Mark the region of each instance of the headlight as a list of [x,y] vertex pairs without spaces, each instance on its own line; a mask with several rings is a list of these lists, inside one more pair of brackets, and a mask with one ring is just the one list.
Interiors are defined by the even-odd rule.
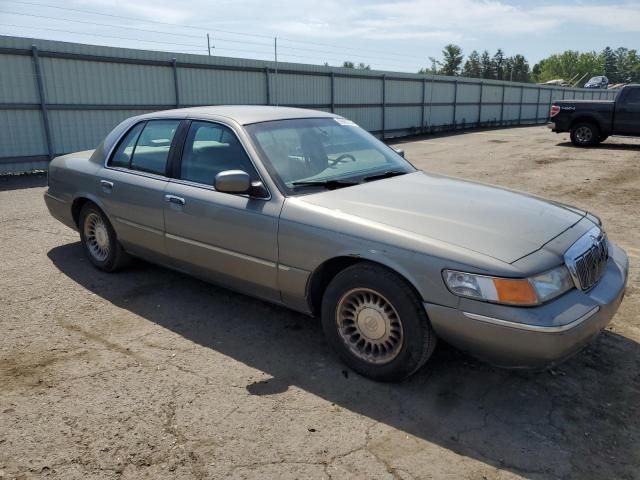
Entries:
[[498,303],[513,305],[536,305],[556,297],[574,287],[569,270],[564,265],[526,279],[516,279],[492,277],[449,270],[443,272],[445,283],[451,292],[460,296]]

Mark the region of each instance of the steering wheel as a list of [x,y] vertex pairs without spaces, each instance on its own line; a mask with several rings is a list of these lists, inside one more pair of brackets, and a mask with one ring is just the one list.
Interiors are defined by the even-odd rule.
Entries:
[[330,159],[329,162],[331,167],[335,166],[340,163],[342,163],[348,161],[355,162],[356,160],[354,156],[350,154],[346,153],[348,154],[343,154],[338,157],[335,159]]

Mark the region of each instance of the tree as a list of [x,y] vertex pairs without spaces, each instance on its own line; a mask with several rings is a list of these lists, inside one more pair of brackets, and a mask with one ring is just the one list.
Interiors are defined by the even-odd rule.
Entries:
[[640,80],[638,77],[638,70],[640,70],[640,58],[636,50],[630,50],[621,46],[614,51],[616,72],[612,79],[611,77],[609,81],[613,83],[624,82],[636,82]]
[[418,72],[418,74],[438,74],[438,64],[439,62],[433,57],[428,57],[430,64],[431,62],[431,67],[429,67],[421,68]]
[[454,76],[460,74],[460,67],[462,63],[463,59],[462,49],[458,46],[453,44],[447,44],[442,51],[443,57],[442,67],[440,72],[444,75]]
[[481,56],[480,62],[481,68],[481,77],[485,79],[494,79],[495,77],[494,70],[494,66],[488,51],[484,50]]
[[603,74],[608,77],[611,82],[615,83],[618,81],[616,56],[613,50],[608,46],[601,52]]
[[541,80],[542,71],[544,67],[545,60],[543,59],[541,60],[537,64],[536,63],[532,69],[532,80],[535,82],[540,82]]
[[516,55],[509,57],[505,60],[505,80],[517,82],[530,82],[530,68],[528,62],[524,56],[517,53]]
[[492,59],[494,73],[497,80],[503,80],[505,77],[505,61],[504,52],[500,49],[498,49]]
[[350,61],[344,61],[342,66],[343,68],[347,68],[363,70],[371,70],[371,69],[370,65],[365,64],[361,62],[356,65],[354,62]]
[[482,71],[481,67],[480,56],[478,52],[474,49],[469,55],[465,63],[462,71],[462,75],[466,77],[475,78],[482,78]]
[[[601,56],[596,52],[582,52],[567,50],[567,51],[549,56],[538,64],[534,69],[537,73],[537,81],[543,82],[555,79],[563,79],[567,81],[575,82],[582,78],[605,74],[603,70],[603,61]],[[615,62],[611,69],[615,70]]]

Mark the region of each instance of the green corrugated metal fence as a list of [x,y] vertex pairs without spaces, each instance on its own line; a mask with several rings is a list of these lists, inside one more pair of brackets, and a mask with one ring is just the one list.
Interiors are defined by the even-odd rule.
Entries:
[[118,123],[125,118],[149,111],[199,105],[232,104],[276,104],[332,111],[348,118],[383,138],[474,127],[544,123],[547,119],[550,103],[561,98],[613,99],[616,91],[572,89],[475,79],[361,70],[287,63],[275,63],[254,60],[116,48],[14,37],[0,36],[0,173],[16,173],[45,168],[49,159],[60,154],[92,148]]

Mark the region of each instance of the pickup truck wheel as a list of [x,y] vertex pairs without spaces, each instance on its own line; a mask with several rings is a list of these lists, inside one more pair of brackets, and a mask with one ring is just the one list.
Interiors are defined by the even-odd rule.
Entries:
[[400,276],[387,269],[372,263],[359,263],[344,270],[334,277],[324,294],[322,304],[322,319],[323,329],[328,342],[347,365],[357,372],[374,380],[389,381],[399,381],[411,375],[426,363],[435,348],[436,340],[420,298]]
[[79,217],[79,227],[82,244],[91,263],[99,269],[106,272],[113,272],[123,267],[128,262],[129,257],[118,241],[114,230],[108,219],[100,209],[93,203],[86,203],[81,209]]
[[589,122],[582,122],[574,125],[571,129],[571,133],[570,135],[572,143],[576,146],[583,147],[588,147],[596,145],[600,140],[600,134],[597,125]]

